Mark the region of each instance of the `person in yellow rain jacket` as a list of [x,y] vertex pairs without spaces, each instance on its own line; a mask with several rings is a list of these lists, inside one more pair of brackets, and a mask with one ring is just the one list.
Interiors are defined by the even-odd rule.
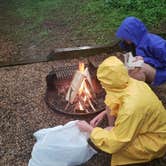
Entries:
[[[161,102],[146,83],[134,79],[129,76],[126,68],[122,62],[114,56],[112,56],[103,61],[99,67],[97,72],[97,76],[106,92],[105,103],[106,104],[108,113],[110,117],[115,117],[115,122],[114,126],[105,129],[98,127],[93,126],[89,124],[85,121],[78,121],[77,124],[81,131],[89,132],[91,141],[100,149],[108,153],[112,154],[111,166],[127,165],[141,163],[145,163],[164,156],[166,152],[166,111],[164,107]],[[105,113],[106,112],[102,112],[102,118]],[[98,123],[96,120],[96,124]],[[156,165],[160,166],[160,164]]]

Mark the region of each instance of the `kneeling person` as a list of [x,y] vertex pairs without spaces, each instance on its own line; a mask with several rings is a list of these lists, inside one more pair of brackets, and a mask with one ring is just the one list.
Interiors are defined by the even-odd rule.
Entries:
[[[105,103],[107,107],[107,111],[103,112],[102,114],[95,119],[91,121],[91,125],[84,121],[79,121],[78,125],[81,131],[89,132],[91,141],[100,149],[108,153],[112,154],[111,166],[127,165],[130,164],[145,163],[155,159],[163,157],[166,152],[166,111],[161,102],[158,98],[149,87],[146,83],[137,80],[129,77],[127,70],[123,63],[120,60],[113,56],[106,59],[102,63],[99,67],[97,72],[97,76],[106,92]],[[109,122],[114,126],[109,126],[108,128],[104,129],[95,126],[99,123],[98,122],[105,116],[106,112],[109,118],[113,123],[114,119],[116,124]]]

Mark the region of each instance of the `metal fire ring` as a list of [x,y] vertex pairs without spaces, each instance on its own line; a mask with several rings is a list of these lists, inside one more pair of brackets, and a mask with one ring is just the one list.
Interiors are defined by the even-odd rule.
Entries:
[[[73,115],[83,116],[96,114],[104,110],[105,108],[106,107],[101,104],[102,105],[97,107],[99,108],[97,112],[81,113],[77,112],[77,113],[73,111],[74,112],[68,111],[63,111],[65,110],[61,108],[60,105],[56,104],[56,102],[58,95],[56,96],[57,95],[53,92],[55,89],[57,90],[62,87],[63,83],[64,82],[68,81],[70,85],[70,83],[72,80],[73,75],[78,67],[78,65],[72,65],[74,66],[70,66],[60,67],[51,71],[47,76],[46,79],[47,84],[47,88],[44,100],[49,108],[54,111],[59,112],[64,114]],[[91,69],[93,72],[93,74],[95,69],[96,71],[96,68],[92,66],[91,67],[87,64]],[[60,82],[62,81],[61,87],[58,83]],[[56,86],[55,88],[55,82],[57,83],[58,87]],[[64,101],[62,98],[59,98],[59,100]],[[94,74],[93,75],[94,77]]]

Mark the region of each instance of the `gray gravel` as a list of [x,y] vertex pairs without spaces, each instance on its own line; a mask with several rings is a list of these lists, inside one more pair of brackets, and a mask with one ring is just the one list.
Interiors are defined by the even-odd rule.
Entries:
[[[0,68],[0,166],[26,166],[30,158],[31,151],[35,141],[33,137],[33,133],[39,129],[44,128],[52,127],[58,125],[63,124],[71,120],[77,119],[77,118],[56,113],[48,109],[43,100],[44,95],[46,86],[45,78],[49,72],[54,67],[65,65],[69,65],[71,61],[65,60],[67,61],[57,61],[46,63],[40,63],[28,65],[11,67],[5,68]],[[95,156],[86,164],[83,166],[106,166],[110,164],[109,158],[111,157],[103,154],[98,154],[100,155]],[[159,95],[166,105],[166,98],[164,94],[166,91],[166,85],[156,88],[155,90]],[[72,63],[78,63],[78,60],[73,60]]]

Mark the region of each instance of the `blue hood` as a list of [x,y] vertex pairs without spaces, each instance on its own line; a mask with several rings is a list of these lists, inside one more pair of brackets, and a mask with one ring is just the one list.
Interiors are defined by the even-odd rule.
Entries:
[[117,29],[116,36],[119,38],[124,40],[128,40],[132,42],[137,46],[145,35],[146,35],[148,31],[147,30],[144,24],[138,19],[134,17],[127,17],[122,23],[118,30]]
[[[165,82],[166,82],[166,40],[165,40],[159,36],[156,35],[148,32],[144,24],[138,19],[134,17],[128,17],[123,21],[116,34],[118,38],[120,38],[123,40],[128,40],[132,42],[135,46],[136,56],[141,56],[144,58],[144,62],[150,65],[156,69],[156,74],[155,79],[153,83],[155,85],[159,85]],[[128,48],[123,48],[126,49]],[[125,50],[128,51],[130,50]]]

